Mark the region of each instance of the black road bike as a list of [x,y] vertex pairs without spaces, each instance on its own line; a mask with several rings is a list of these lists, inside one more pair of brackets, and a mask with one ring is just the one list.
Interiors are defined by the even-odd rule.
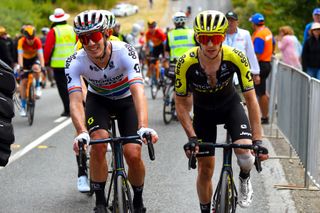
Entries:
[[[115,120],[117,119],[113,116],[111,116],[111,131],[110,138],[95,140],[90,140],[89,145],[101,144],[102,143],[107,143],[111,144],[112,154],[112,162],[108,162],[111,166],[111,170],[107,172],[111,173],[111,177],[110,182],[107,193],[107,205],[110,210],[114,213],[134,213],[133,202],[128,180],[125,168],[123,156],[123,149],[122,145],[126,142],[141,142],[140,136],[138,135],[122,137],[118,137],[117,134]],[[146,135],[144,136],[147,140],[147,143],[149,156],[151,160],[155,160],[154,148],[151,139],[151,135]],[[81,157],[84,151],[79,145],[79,153]],[[80,161],[80,166],[84,163]],[[113,194],[111,193],[113,188]],[[111,205],[108,204],[111,203]]]
[[213,212],[218,213],[232,213],[236,212],[237,200],[238,195],[236,187],[234,181],[233,177],[232,162],[232,150],[236,148],[247,149],[251,149],[256,153],[255,158],[255,165],[256,169],[259,173],[262,171],[261,162],[259,158],[259,154],[268,154],[268,150],[264,147],[257,145],[240,144],[236,144],[204,143],[199,143],[199,151],[196,155],[192,150],[191,152],[191,156],[188,163],[188,169],[196,169],[196,157],[214,156],[213,155],[215,148],[223,148],[223,162],[219,180],[213,198],[212,207],[213,205]]
[[165,124],[168,124],[173,120],[177,119],[176,114],[175,106],[175,102],[174,95],[175,95],[174,88],[174,75],[175,63],[170,63],[169,69],[165,74],[167,78],[166,83],[165,91],[163,101],[164,101],[163,106],[163,119]]

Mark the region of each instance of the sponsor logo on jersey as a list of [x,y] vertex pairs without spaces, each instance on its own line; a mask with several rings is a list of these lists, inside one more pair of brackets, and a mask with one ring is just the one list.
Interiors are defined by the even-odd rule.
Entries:
[[137,59],[136,51],[135,50],[131,45],[127,44],[125,44],[125,46],[128,50],[129,51],[128,55],[134,59]]
[[245,132],[243,130],[240,134],[240,136],[246,135],[247,136],[251,136],[253,135],[249,132]]
[[111,61],[110,60],[109,65],[110,70],[114,68],[115,67],[114,62],[115,61]]
[[176,77],[175,86],[176,88],[180,88],[182,86],[181,79],[177,78]]
[[90,64],[89,69],[93,71],[99,72],[100,70],[97,66],[93,66],[91,65]]
[[76,58],[77,52],[76,52],[67,58],[65,67],[67,70],[70,66],[72,60]]
[[241,63],[245,65],[245,67],[248,67],[249,65],[248,60],[244,53],[241,51],[235,48],[233,50],[234,54],[235,53],[240,57],[241,61]]
[[136,73],[140,73],[140,71],[141,73],[139,64],[136,63],[134,66],[134,71],[135,69]]

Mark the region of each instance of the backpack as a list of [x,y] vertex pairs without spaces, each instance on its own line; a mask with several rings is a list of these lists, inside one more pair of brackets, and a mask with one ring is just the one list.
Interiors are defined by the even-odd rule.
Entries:
[[15,77],[11,68],[7,64],[0,60],[0,166],[6,166],[9,160],[11,153],[11,145],[15,139],[13,127],[10,120],[14,117],[14,107],[12,98],[14,93],[16,89],[16,82]]

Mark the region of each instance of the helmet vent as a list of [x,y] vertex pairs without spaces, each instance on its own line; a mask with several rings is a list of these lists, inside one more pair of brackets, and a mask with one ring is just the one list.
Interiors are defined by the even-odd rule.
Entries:
[[210,15],[208,15],[207,18],[206,30],[208,30],[209,31],[211,27],[212,23],[212,16]]
[[201,14],[200,19],[200,27],[203,31],[204,29],[204,18],[203,14]]
[[84,17],[84,26],[88,26],[88,14],[85,14]]
[[218,14],[217,17],[216,15],[214,21],[213,25],[213,29],[215,29],[217,27],[220,17]]

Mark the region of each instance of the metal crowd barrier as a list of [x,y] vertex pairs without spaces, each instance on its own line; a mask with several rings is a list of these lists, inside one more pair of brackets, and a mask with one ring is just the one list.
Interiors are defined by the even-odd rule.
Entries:
[[305,169],[304,189],[310,188],[309,181],[312,181],[316,187],[320,189],[320,103],[320,81],[316,79],[312,78],[302,71],[281,62],[274,58],[272,62],[272,72],[268,80],[267,89],[270,95],[269,110],[269,118],[271,118],[270,132],[272,136],[272,132],[273,126],[276,125],[277,133],[278,137],[278,130],[299,158]]

